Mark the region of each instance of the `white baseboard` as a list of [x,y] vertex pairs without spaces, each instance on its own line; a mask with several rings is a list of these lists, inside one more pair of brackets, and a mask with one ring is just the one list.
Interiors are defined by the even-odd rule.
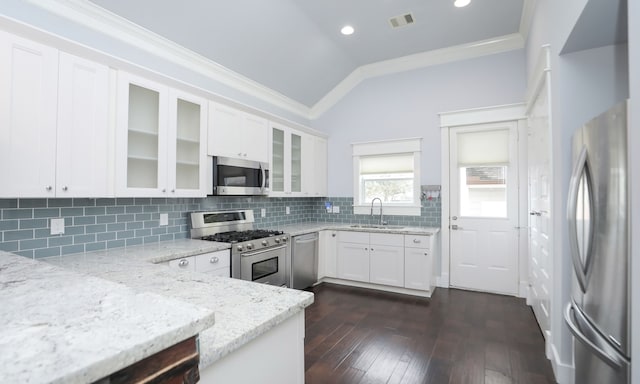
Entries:
[[573,366],[565,364],[561,362],[557,350],[554,345],[550,344],[551,351],[547,352],[552,355],[550,359],[555,376],[556,382],[559,384],[574,384],[575,378],[575,370]]
[[362,282],[353,281],[327,277],[321,278],[321,282],[333,283],[334,284],[363,288],[378,290],[388,292],[397,293],[416,296],[430,298],[433,292],[434,291],[423,291],[404,288],[398,287],[387,286]]
[[436,280],[436,286],[439,287],[445,288],[449,288],[450,284],[449,279],[449,274],[447,273],[443,273],[442,275],[437,277]]

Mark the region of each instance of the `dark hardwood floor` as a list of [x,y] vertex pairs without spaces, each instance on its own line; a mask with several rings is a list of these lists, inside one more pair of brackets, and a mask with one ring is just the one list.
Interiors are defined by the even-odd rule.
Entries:
[[535,384],[555,383],[550,363],[544,356],[544,341],[532,312],[523,299],[505,296],[451,289],[436,289],[431,299],[421,298],[329,284],[322,284],[311,289],[315,294],[315,303],[306,309],[305,368],[306,384],[325,383],[416,383],[445,384],[449,383],[500,384],[504,383]]

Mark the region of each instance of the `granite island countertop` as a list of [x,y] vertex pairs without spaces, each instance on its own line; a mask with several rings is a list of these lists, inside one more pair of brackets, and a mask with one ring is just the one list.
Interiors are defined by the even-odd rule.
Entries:
[[56,265],[114,282],[123,284],[140,292],[148,292],[213,310],[215,314],[215,325],[200,332],[200,369],[206,367],[284,321],[313,303],[313,294],[309,292],[277,287],[224,277],[171,269],[164,262],[174,259],[230,248],[228,244],[197,240],[186,239],[138,246],[48,258],[42,260]]
[[214,324],[214,311],[207,307],[195,305],[163,295],[142,291],[119,284],[0,251],[0,352],[0,383],[86,383],[98,380],[177,343],[195,335]]

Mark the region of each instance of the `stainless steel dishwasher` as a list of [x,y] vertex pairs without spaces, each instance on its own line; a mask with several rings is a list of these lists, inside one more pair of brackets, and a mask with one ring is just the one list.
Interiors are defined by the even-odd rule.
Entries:
[[311,286],[317,282],[318,260],[318,233],[312,233],[293,237],[291,257],[291,288],[299,289],[303,289]]

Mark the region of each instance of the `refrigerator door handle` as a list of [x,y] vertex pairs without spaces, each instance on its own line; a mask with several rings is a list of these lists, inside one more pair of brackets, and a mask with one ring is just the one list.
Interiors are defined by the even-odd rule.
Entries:
[[[604,362],[616,370],[621,370],[627,363],[614,348],[607,344],[607,343],[589,323],[573,300],[567,306],[565,312],[565,321],[569,329],[576,339],[583,344]],[[589,333],[589,335],[583,334],[583,329]]]
[[[587,147],[583,146],[573,171],[570,182],[568,198],[568,211],[567,211],[569,230],[569,239],[570,251],[576,277],[582,291],[586,293],[592,255],[592,247],[594,230],[593,225],[589,225],[588,241],[584,265],[580,257],[580,250],[578,242],[577,223],[577,217],[578,195],[583,173],[590,193],[593,189],[591,187],[591,182],[589,161],[587,153]],[[591,192],[589,195],[589,202],[590,214],[594,215],[594,210]]]

